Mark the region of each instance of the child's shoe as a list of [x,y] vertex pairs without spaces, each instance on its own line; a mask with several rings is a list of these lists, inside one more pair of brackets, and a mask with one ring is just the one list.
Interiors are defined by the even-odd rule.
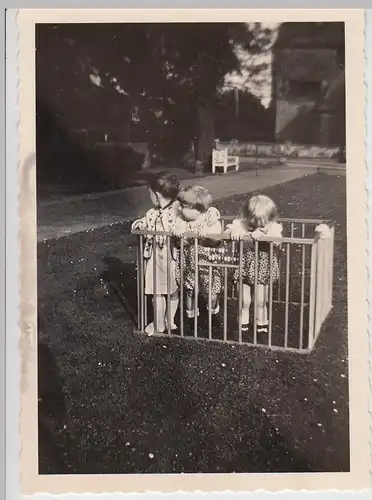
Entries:
[[268,323],[264,324],[257,324],[257,333],[263,333],[267,334],[268,332]]
[[246,323],[242,324],[241,329],[242,327],[242,331],[248,331],[249,329],[249,323]]
[[219,302],[216,307],[213,309],[212,307],[211,312],[212,315],[217,315],[220,311],[220,307]]
[[163,332],[165,331],[158,328],[155,332],[155,326],[153,321],[146,326],[145,330],[144,330],[147,335],[150,336],[154,335],[156,333],[165,333]]
[[[177,326],[175,323],[171,323],[171,331],[177,330],[178,327]],[[168,329],[168,320],[166,317],[165,322],[165,330],[167,333]]]

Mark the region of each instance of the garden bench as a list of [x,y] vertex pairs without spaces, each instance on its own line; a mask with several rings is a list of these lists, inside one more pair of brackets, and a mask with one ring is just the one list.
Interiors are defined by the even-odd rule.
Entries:
[[216,172],[216,168],[222,168],[225,174],[229,168],[233,167],[237,172],[239,169],[239,156],[228,156],[228,149],[218,150],[214,149],[212,155],[212,171],[213,175]]

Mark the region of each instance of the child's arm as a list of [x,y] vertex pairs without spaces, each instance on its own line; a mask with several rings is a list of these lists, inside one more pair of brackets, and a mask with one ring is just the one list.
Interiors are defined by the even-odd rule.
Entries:
[[143,217],[134,221],[131,226],[131,231],[138,230],[142,230],[146,229],[146,216]]
[[[260,240],[261,236],[264,236],[276,238],[281,238],[282,236],[283,229],[282,224],[276,222],[271,224],[266,228],[259,228],[255,230],[252,234],[252,238],[258,241]],[[275,247],[281,245],[279,244],[281,243],[274,242]]]
[[186,231],[187,233],[187,223],[181,217],[177,217],[174,222],[172,226],[171,231],[175,237],[181,237]]
[[138,230],[145,230],[148,226],[148,222],[147,222],[149,218],[153,213],[156,210],[152,208],[141,218],[140,219],[136,219],[132,224],[131,229],[131,231]]
[[245,228],[241,219],[234,219],[232,223],[228,225],[224,233],[225,235],[229,235],[230,236],[232,240],[238,240],[244,236],[246,236],[249,234]]
[[222,225],[220,219],[212,224],[206,227],[199,233],[200,241],[201,245],[211,247],[215,247],[220,245],[222,238],[221,239],[222,233]]

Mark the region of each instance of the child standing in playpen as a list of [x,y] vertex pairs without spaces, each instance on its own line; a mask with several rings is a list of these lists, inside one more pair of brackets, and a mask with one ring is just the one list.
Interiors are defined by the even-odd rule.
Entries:
[[[250,322],[249,311],[253,295],[255,303],[257,318],[257,332],[268,333],[268,315],[267,308],[270,274],[270,242],[259,241],[261,236],[274,237],[281,237],[283,229],[281,224],[277,222],[278,211],[274,201],[269,197],[262,195],[252,196],[244,205],[242,212],[242,218],[236,219],[227,228],[224,234],[229,234],[232,240],[237,240],[244,236],[250,236],[251,240],[245,241],[242,259],[242,293],[242,331],[248,331]],[[279,280],[278,248],[279,244],[274,242],[271,273],[273,283]],[[258,267],[255,266],[255,239],[258,243]],[[235,284],[239,279],[239,270],[234,273]],[[257,277],[255,288],[255,273]]]
[[[175,277],[175,269],[177,257],[177,249],[170,245],[170,256],[166,236],[161,235],[147,235],[145,239],[144,255],[145,265],[145,295],[153,295],[153,305],[155,322],[148,324],[145,329],[145,333],[151,335],[155,333],[155,323],[157,332],[164,332],[167,327],[167,320],[168,314],[165,295],[170,294],[170,307],[171,329],[173,330],[177,328],[174,322],[175,315],[179,305],[178,288]],[[177,176],[166,171],[155,176],[149,183],[149,194],[154,207],[149,210],[144,217],[133,222],[131,229],[168,232],[172,232],[175,221],[178,215],[178,203],[176,199],[179,191],[179,181]]]
[[[221,234],[222,230],[219,211],[215,208],[211,207],[212,197],[206,189],[200,186],[190,186],[180,190],[178,197],[180,215],[174,226],[173,232],[175,236],[181,236],[188,232],[196,233],[199,237],[198,251],[198,264],[211,264],[211,250],[216,244],[208,239],[208,235]],[[211,315],[217,315],[220,309],[218,298],[221,288],[221,277],[218,269],[212,267],[211,280],[211,286],[209,291],[210,277],[208,266],[201,266],[196,269],[196,256],[194,239],[185,242],[183,255],[184,285],[186,289],[186,314],[188,318],[194,318],[195,312],[195,304],[196,272],[198,272],[199,290],[204,297],[211,295]],[[176,275],[177,285],[181,284],[180,262],[176,266]]]

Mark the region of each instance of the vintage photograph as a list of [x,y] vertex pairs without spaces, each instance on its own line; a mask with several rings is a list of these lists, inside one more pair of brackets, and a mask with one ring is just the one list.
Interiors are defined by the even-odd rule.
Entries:
[[136,475],[305,473],[351,473],[351,456],[349,366],[350,309],[348,301],[350,221],[346,194],[349,150],[356,147],[347,134],[347,24],[342,21],[285,20],[267,21],[169,22],[36,22],[34,26],[35,47],[35,198],[37,226],[37,475]]

